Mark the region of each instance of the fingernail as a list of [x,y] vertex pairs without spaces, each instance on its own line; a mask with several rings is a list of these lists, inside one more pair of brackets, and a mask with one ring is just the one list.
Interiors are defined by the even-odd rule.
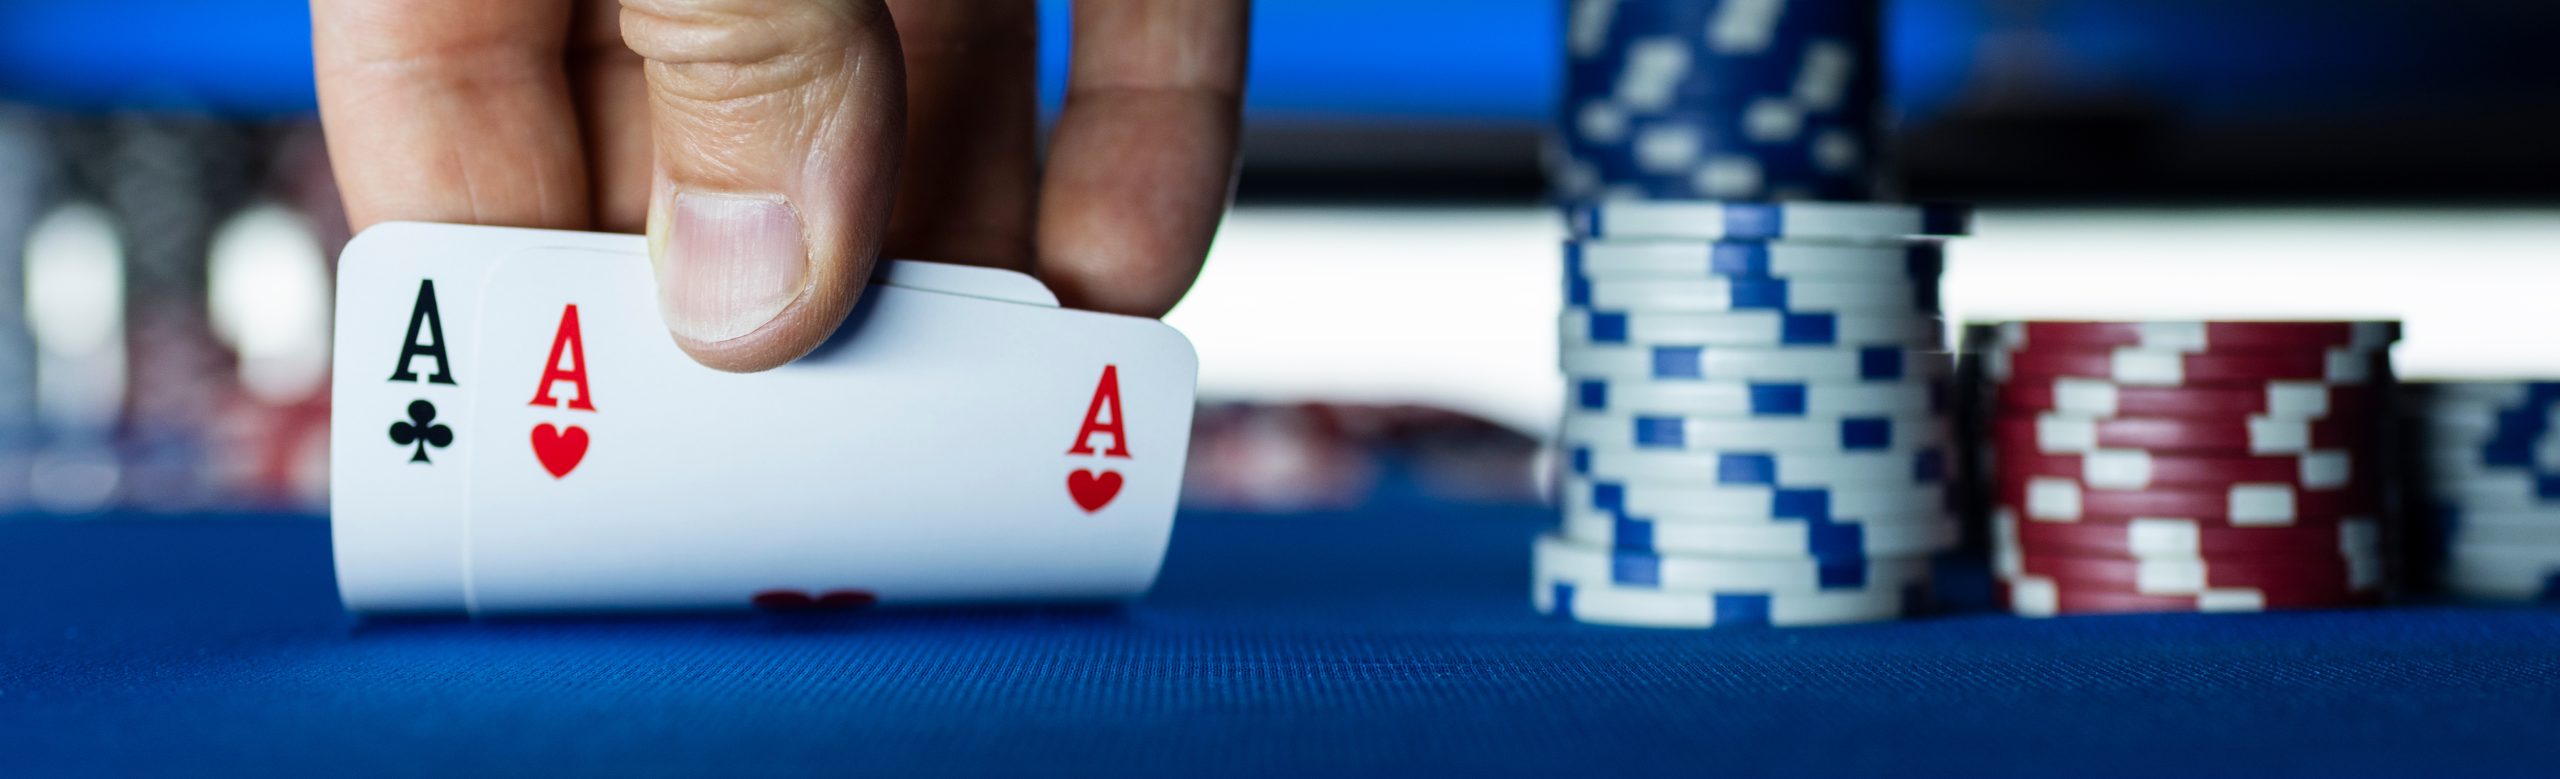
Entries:
[[670,228],[659,272],[661,311],[671,332],[696,342],[715,343],[750,334],[771,321],[800,296],[806,284],[808,255],[796,210],[782,198],[723,194],[678,193],[674,196]]

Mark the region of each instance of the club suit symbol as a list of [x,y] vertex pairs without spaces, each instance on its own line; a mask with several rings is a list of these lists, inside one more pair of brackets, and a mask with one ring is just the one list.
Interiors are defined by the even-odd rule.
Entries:
[[450,445],[454,437],[453,430],[448,426],[434,421],[438,410],[427,400],[412,401],[407,410],[408,421],[394,422],[389,429],[389,438],[395,445],[414,447],[414,452],[409,462],[432,463],[427,453],[430,447],[441,449]]

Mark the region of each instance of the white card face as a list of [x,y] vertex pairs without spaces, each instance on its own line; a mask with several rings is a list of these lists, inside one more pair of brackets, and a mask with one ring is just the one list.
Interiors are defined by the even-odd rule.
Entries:
[[413,223],[387,223],[368,230],[348,244],[339,263],[333,353],[330,498],[341,595],[350,608],[371,611],[439,610],[458,597],[461,533],[450,517],[466,509],[467,462],[479,432],[468,423],[468,392],[479,379],[472,340],[482,279],[499,258],[536,246],[609,247],[623,243],[625,236]]
[[872,280],[878,284],[1053,307],[1059,305],[1054,293],[1038,280],[1024,273],[1001,269],[912,260],[895,260],[883,264]]
[[[479,295],[487,274],[499,259],[541,246],[645,256],[645,239],[632,235],[421,223],[386,223],[368,230],[347,245],[338,268],[332,395],[331,462],[333,541],[342,599],[353,610],[372,612],[444,611],[463,601],[463,531],[459,518],[468,507],[467,462],[480,446],[467,392],[480,380],[476,343]],[[897,260],[881,265],[873,283],[1054,307],[1056,300],[1043,284],[1019,271]]]
[[759,374],[731,374],[700,367],[673,345],[658,317],[647,260],[634,252],[535,249],[507,258],[487,278],[477,329],[484,382],[471,388],[485,437],[470,465],[469,598],[473,612],[740,607],[777,593],[826,602],[845,596],[888,603],[1126,598],[1150,587],[1168,537],[1190,433],[1196,361],[1186,340],[1161,322],[890,286],[875,286],[835,340],[797,363]]

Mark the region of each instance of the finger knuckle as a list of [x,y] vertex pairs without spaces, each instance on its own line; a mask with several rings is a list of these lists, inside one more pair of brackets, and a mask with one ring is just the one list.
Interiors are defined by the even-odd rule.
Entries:
[[779,2],[751,0],[624,0],[622,22],[624,42],[676,85],[697,87],[707,95],[766,92],[793,86],[838,68],[869,29],[886,21],[877,13],[876,0],[786,0]]

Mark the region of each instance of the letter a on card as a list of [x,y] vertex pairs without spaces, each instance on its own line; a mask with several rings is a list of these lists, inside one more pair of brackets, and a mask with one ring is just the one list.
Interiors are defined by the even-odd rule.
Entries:
[[[1131,457],[1123,412],[1116,364],[1106,364],[1089,402],[1082,422],[1067,454],[1127,459]],[[1086,513],[1099,512],[1117,496],[1125,483],[1125,477],[1116,470],[1075,468],[1067,475],[1067,488],[1073,502]],[[1108,448],[1097,450],[1093,442],[1095,437],[1108,435]]]
[[[557,385],[568,383],[576,396],[565,405],[571,411],[595,411],[577,304],[564,305],[531,406],[556,408],[562,405],[555,392]],[[584,459],[592,438],[585,428],[574,424],[556,425],[542,421],[531,429],[530,441],[539,463],[554,479],[565,479]]]

